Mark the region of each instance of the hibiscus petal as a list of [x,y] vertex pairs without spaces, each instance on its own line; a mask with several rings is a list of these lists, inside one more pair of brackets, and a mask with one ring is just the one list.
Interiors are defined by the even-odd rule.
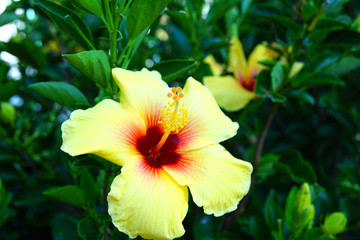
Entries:
[[240,85],[235,78],[231,76],[210,76],[204,78],[204,84],[210,91],[213,95],[215,99],[220,106],[227,111],[237,111],[241,109],[248,104],[249,101],[255,97],[255,93],[247,90]]
[[144,238],[149,239],[171,239],[179,237],[183,235],[185,231],[182,225],[182,221],[187,213],[188,205],[188,192],[186,187],[180,186],[162,169],[150,167],[141,157],[137,157],[127,162],[122,169],[122,173],[115,178],[111,186],[111,190],[108,196],[108,200],[109,206],[108,210],[114,224],[119,230],[127,234],[130,238],[134,238],[139,235]]
[[184,95],[179,104],[184,104],[184,108],[188,110],[188,119],[189,121],[185,126],[177,135],[178,141],[178,146],[177,150],[180,151],[202,148],[211,144],[218,143],[232,137],[236,134],[239,125],[226,116],[220,109],[210,91],[200,83],[191,77],[187,81],[183,91]]
[[112,100],[104,100],[94,107],[86,110],[77,110],[72,113],[69,120],[65,121],[62,126],[62,132],[63,142],[61,149],[73,156],[89,153],[93,153],[114,163],[122,166],[126,160],[139,153],[136,149],[136,141],[138,137],[145,135],[146,131],[144,121],[135,113],[127,108],[126,112],[120,104]]
[[121,92],[120,102],[126,107],[134,109],[138,111],[140,115],[144,118],[148,127],[155,126],[158,124],[161,110],[168,101],[167,94],[170,90],[168,86],[161,78],[160,73],[153,71],[149,71],[145,68],[140,71],[134,72],[119,68],[112,69],[113,76]]
[[216,144],[200,149],[182,153],[178,162],[174,164],[165,165],[164,168],[180,185],[188,185],[194,201],[198,206],[203,207],[206,214],[213,214],[219,216],[236,209],[239,202],[248,191],[250,186],[252,167],[250,163],[240,160],[235,158],[220,145]]
[[258,74],[264,67],[264,66],[257,62],[260,62],[258,61],[270,60],[275,59],[278,55],[278,53],[274,51],[269,48],[264,44],[258,44],[252,52],[249,57],[248,67],[247,71],[248,76],[254,76]]
[[242,78],[246,79],[248,75],[246,75],[246,68],[247,64],[243,49],[243,47],[240,41],[235,37],[234,36],[231,40],[231,44],[229,50],[229,66],[235,77],[238,78],[241,76]]

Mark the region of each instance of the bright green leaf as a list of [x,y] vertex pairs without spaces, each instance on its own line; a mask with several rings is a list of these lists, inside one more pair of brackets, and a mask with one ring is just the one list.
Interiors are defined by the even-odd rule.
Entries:
[[66,186],[56,187],[52,187],[44,192],[44,195],[49,196],[56,199],[78,207],[84,207],[86,202],[85,198],[81,190],[81,189],[76,186],[72,185],[68,185]]
[[35,83],[28,86],[31,89],[52,100],[64,106],[74,107],[85,106],[89,106],[89,103],[85,96],[75,87],[69,84],[61,82],[41,82],[39,83]]
[[101,0],[75,0],[75,4],[76,2],[80,7],[97,16],[101,18],[104,14],[103,11],[102,4]]
[[152,24],[152,23],[160,14],[164,9],[172,0],[159,0],[155,1],[141,0],[137,0],[132,3],[129,12],[126,18],[126,27],[128,35],[130,39],[134,39],[145,29]]
[[275,65],[271,71],[271,81],[272,89],[273,91],[277,91],[280,86],[282,85],[283,77],[283,71],[281,63],[278,61]]
[[82,20],[78,15],[69,9],[65,7],[49,1],[43,0],[35,0],[39,7],[55,22],[66,32],[73,38],[77,40],[80,45],[86,49],[94,49],[92,36],[90,31],[86,24]]
[[63,56],[68,62],[89,79],[93,81],[103,88],[107,90],[108,92],[112,93],[111,86],[111,80],[112,82],[111,74],[111,70],[109,62],[107,56],[105,52],[101,50],[92,50],[90,51],[85,51],[75,54],[67,54]]
[[[5,13],[1,13],[0,23],[0,27],[9,23],[10,23],[16,19],[20,18],[19,17],[17,14],[10,12],[3,12]],[[5,4],[4,2],[3,4]]]

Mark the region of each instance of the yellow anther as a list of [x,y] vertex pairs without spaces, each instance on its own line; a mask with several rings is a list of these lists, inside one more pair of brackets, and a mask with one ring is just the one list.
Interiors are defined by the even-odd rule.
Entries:
[[187,124],[188,120],[187,110],[185,109],[183,103],[181,106],[180,103],[180,98],[184,98],[184,93],[179,93],[183,90],[179,87],[175,88],[170,89],[174,93],[174,97],[171,93],[167,93],[169,98],[171,94],[171,96],[174,101],[168,102],[168,103],[160,112],[161,116],[161,120],[158,122],[163,125],[165,133],[177,133]]
[[168,93],[167,95],[168,97],[172,97],[173,96],[172,93]]

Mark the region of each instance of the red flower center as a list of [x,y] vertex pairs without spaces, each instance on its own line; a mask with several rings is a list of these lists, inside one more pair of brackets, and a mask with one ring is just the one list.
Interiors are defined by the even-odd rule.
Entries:
[[160,127],[161,126],[154,126],[156,127],[151,127],[147,129],[146,135],[138,138],[136,144],[136,148],[141,154],[144,158],[147,164],[152,167],[156,168],[160,168],[164,165],[175,164],[179,161],[180,155],[175,151],[178,147],[179,140],[177,134],[170,134],[166,141],[157,154],[153,155],[151,153],[152,149],[157,145],[164,133]]

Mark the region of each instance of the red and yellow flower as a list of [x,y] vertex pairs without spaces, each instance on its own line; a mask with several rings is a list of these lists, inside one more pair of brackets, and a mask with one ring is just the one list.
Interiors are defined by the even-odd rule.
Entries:
[[[238,111],[247,105],[249,101],[253,99],[256,96],[254,91],[256,82],[255,78],[264,67],[258,61],[270,60],[274,59],[279,55],[264,44],[257,45],[249,57],[248,62],[246,60],[241,42],[237,38],[233,37],[231,40],[231,44],[229,50],[229,69],[234,75],[220,76],[217,69],[214,69],[214,76],[208,76],[204,78],[204,84],[212,93],[220,106],[227,111]],[[213,62],[210,66],[214,66]]]
[[121,91],[120,103],[110,100],[104,100],[92,108],[85,110],[76,110],[62,126],[63,140],[62,150],[73,156],[89,153],[95,154],[123,167],[120,174],[114,179],[108,197],[109,213],[115,226],[121,231],[133,238],[139,235],[144,238],[153,239],[171,239],[182,236],[185,231],[182,224],[188,209],[188,187],[195,203],[204,208],[205,213],[219,216],[234,210],[244,195],[248,192],[252,168],[251,164],[235,158],[218,143],[235,135],[239,126],[222,113],[209,91],[193,78],[188,79],[184,88],[169,88],[165,82],[161,80],[161,75],[157,72],[144,69],[138,73],[120,69],[113,69],[113,75]]

